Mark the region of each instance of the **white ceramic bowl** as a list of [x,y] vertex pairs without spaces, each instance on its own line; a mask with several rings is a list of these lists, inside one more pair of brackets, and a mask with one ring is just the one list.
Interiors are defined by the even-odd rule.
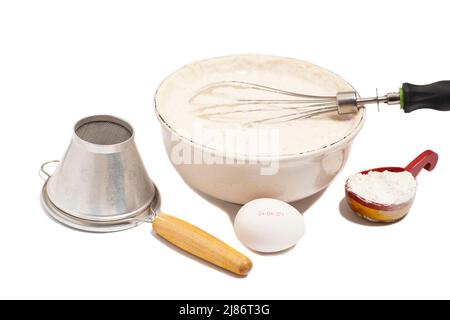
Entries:
[[[321,148],[292,154],[281,154],[274,156],[242,156],[237,154],[233,156],[224,156],[228,161],[218,164],[194,163],[186,163],[175,161],[171,155],[175,148],[180,149],[191,150],[192,154],[197,153],[205,157],[217,155],[217,150],[201,143],[186,135],[182,128],[177,128],[175,118],[167,116],[167,111],[163,111],[165,104],[170,103],[168,97],[184,90],[183,80],[188,87],[190,77],[203,77],[202,70],[206,70],[210,73],[217,69],[219,73],[231,65],[237,67],[236,76],[257,65],[263,65],[273,66],[287,73],[291,70],[306,75],[312,87],[322,91],[314,93],[332,95],[339,91],[348,91],[355,90],[346,81],[333,73],[308,62],[287,58],[258,55],[238,55],[218,58],[201,61],[184,67],[171,75],[162,82],[155,95],[155,110],[162,127],[163,137],[166,150],[174,166],[178,172],[189,185],[198,190],[216,198],[233,203],[244,204],[254,199],[261,198],[274,198],[288,202],[299,200],[315,194],[328,186],[344,166],[349,155],[353,139],[361,129],[365,118],[365,111],[363,107],[355,117],[354,125],[345,135]],[[261,169],[268,166],[267,161],[277,161],[279,168],[275,175],[261,175]],[[287,74],[287,78],[291,83],[296,74]],[[245,160],[246,163],[236,164],[237,160]],[[173,110],[177,108],[182,106],[169,106]]]

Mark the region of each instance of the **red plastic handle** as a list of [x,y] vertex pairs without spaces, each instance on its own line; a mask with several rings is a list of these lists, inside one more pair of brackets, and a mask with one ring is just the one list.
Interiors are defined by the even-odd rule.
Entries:
[[417,176],[424,167],[427,171],[432,171],[435,167],[438,161],[438,154],[430,150],[426,150],[418,156],[409,164],[405,167],[405,170],[410,172],[414,177],[418,177]]

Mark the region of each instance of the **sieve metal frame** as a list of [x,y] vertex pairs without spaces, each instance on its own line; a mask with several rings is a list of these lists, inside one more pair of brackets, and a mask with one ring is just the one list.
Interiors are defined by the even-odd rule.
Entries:
[[159,209],[161,200],[159,192],[156,186],[154,183],[155,193],[149,205],[136,213],[132,216],[128,216],[124,218],[120,218],[113,220],[104,221],[84,219],[74,216],[67,212],[57,207],[51,200],[47,192],[48,179],[44,184],[41,193],[41,204],[44,210],[52,219],[61,224],[72,229],[94,233],[106,233],[122,231],[136,227],[143,223],[152,223]]
[[[41,204],[45,212],[54,220],[74,229],[91,232],[111,232],[125,230],[136,226],[144,222],[152,222],[156,211],[159,207],[160,198],[157,188],[148,176],[134,141],[135,131],[128,122],[118,117],[107,115],[94,115],[80,120],[74,125],[71,143],[62,161],[55,160],[46,162],[41,166],[40,173],[45,182],[41,192]],[[126,176],[127,180],[122,181],[122,176],[116,177],[107,173],[100,174],[100,181],[107,186],[118,181],[124,184],[132,182],[133,195],[137,194],[139,198],[132,198],[133,202],[131,206],[122,206],[121,200],[118,208],[114,207],[117,201],[113,199],[108,204],[108,199],[103,203],[106,207],[113,206],[110,215],[102,213],[100,209],[105,207],[86,206],[79,208],[75,205],[80,199],[72,200],[66,197],[61,198],[54,195],[65,188],[64,183],[58,183],[61,179],[61,171],[66,176],[62,181],[66,180],[72,173],[63,168],[71,168],[66,162],[70,159],[72,165],[78,163],[78,153],[89,156],[89,161],[93,161],[93,167],[96,165],[94,161],[99,160],[100,165],[104,165],[104,161],[110,161],[111,165],[107,163],[109,170],[118,170],[122,168],[116,164],[117,153],[120,159],[127,159],[132,167],[135,174],[143,175],[142,179],[136,179],[131,175]],[[113,144],[97,144],[84,139],[76,131],[81,127],[92,122],[109,122],[125,128],[129,133],[124,140]],[[90,192],[84,196],[86,203],[98,201],[95,195],[96,190],[103,190],[103,185],[99,184],[95,190],[91,190],[94,194],[94,198],[89,198]],[[78,187],[76,178],[69,192],[77,192],[77,188],[86,186],[82,178]],[[53,174],[46,170],[48,165],[59,162],[60,164]],[[91,167],[88,162],[84,164],[79,175]]]
[[47,191],[47,187],[48,183],[52,177],[52,174],[47,171],[46,168],[49,164],[59,164],[62,162],[59,160],[51,160],[46,162],[41,165],[39,173],[44,176],[43,178],[45,182],[43,189],[46,189],[41,192],[45,193],[44,200],[46,204],[45,206],[57,213],[61,213],[67,216],[73,217],[78,220],[99,223],[115,223],[119,221],[124,221],[128,219],[133,219],[141,215],[142,212],[147,208],[152,207],[155,198],[155,194],[159,192],[158,191],[156,186],[153,182],[152,184],[154,191],[153,197],[141,207],[131,212],[123,213],[119,215],[113,216],[98,217],[97,219],[88,219],[85,214],[61,208],[52,201],[50,196]]

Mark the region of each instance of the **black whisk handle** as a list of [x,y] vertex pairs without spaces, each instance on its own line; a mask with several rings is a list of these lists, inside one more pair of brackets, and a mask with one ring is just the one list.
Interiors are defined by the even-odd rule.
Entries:
[[450,81],[440,81],[426,85],[416,85],[408,83],[403,83],[400,95],[400,100],[403,110],[408,113],[418,109],[432,109],[440,111],[450,111]]

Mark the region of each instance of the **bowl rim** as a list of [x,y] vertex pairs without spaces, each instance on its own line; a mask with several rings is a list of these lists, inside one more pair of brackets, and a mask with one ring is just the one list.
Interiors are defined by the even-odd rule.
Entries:
[[365,107],[360,108],[361,116],[359,121],[348,134],[335,142],[321,148],[297,153],[280,155],[253,155],[235,154],[231,155],[227,154],[222,151],[202,144],[184,136],[172,127],[164,118],[158,110],[158,95],[162,87],[166,82],[170,78],[184,68],[191,65],[209,61],[237,57],[255,57],[278,58],[296,61],[306,62],[323,70],[339,78],[355,91],[357,95],[359,95],[355,88],[339,75],[325,68],[312,63],[306,60],[302,60],[294,58],[267,54],[233,54],[220,56],[199,60],[183,66],[179,68],[167,76],[158,86],[154,95],[154,110],[157,118],[162,126],[179,139],[191,145],[191,146],[204,152],[210,152],[226,159],[251,161],[296,160],[300,158],[305,158],[312,157],[336,150],[348,145],[361,130],[366,118],[366,111]]

